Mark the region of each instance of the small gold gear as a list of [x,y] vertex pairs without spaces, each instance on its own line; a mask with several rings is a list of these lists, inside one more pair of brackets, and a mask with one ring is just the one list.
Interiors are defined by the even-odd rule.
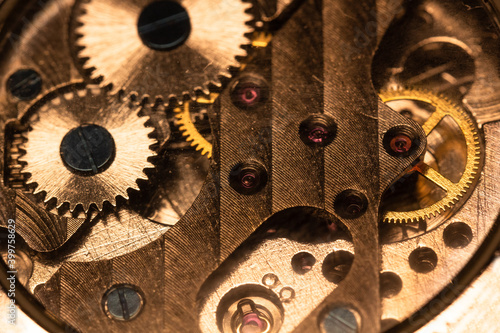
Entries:
[[[191,142],[191,146],[196,147],[196,151],[201,151],[202,156],[206,154],[207,158],[212,158],[212,144],[205,139],[197,130],[191,119],[190,112],[190,102],[186,101],[183,105],[175,108],[174,110],[176,119],[177,119],[180,126],[179,128],[185,137],[187,142]],[[269,33],[259,31],[255,31],[252,36],[252,46],[256,48],[263,48],[267,47],[273,36]],[[209,105],[213,104],[220,94],[216,93],[212,93],[207,97],[200,97],[195,100],[199,104]],[[240,72],[244,70],[249,59],[245,61],[241,62]]]
[[[191,119],[190,110],[190,101],[185,101],[183,105],[174,109],[176,119],[177,119],[179,124],[179,128],[187,142],[191,142],[191,146],[195,147],[195,151],[201,151],[201,155],[205,155],[209,158],[213,157],[212,156],[212,144],[203,137],[198,131],[193,123]],[[212,104],[218,96],[218,94],[212,93],[208,99],[204,98],[198,98],[196,103],[203,104]]]
[[443,96],[437,95],[427,91],[412,89],[400,89],[380,92],[380,97],[384,103],[397,100],[409,100],[427,103],[435,107],[435,110],[422,126],[427,136],[428,136],[444,117],[448,116],[452,117],[460,129],[464,136],[466,145],[466,164],[462,175],[459,181],[455,183],[445,177],[436,170],[422,161],[412,168],[409,172],[417,172],[438,186],[447,193],[445,197],[427,207],[411,211],[402,212],[392,211],[385,212],[383,216],[383,221],[391,223],[409,223],[436,216],[451,208],[466,194],[472,190],[471,186],[476,181],[479,176],[479,169],[481,157],[481,146],[475,124],[469,115],[461,108]]
[[[155,167],[147,160],[157,154],[149,148],[157,141],[149,136],[155,129],[144,125],[150,117],[139,116],[141,107],[132,103],[127,99],[121,99],[109,95],[101,89],[69,85],[61,88],[33,105],[23,121],[31,129],[23,134],[28,141],[21,147],[26,153],[18,159],[26,164],[21,172],[31,174],[26,184],[37,184],[34,193],[45,192],[45,203],[55,197],[58,207],[68,202],[70,211],[74,211],[77,206],[82,205],[84,212],[88,211],[91,205],[95,205],[101,211],[104,201],[116,206],[116,197],[128,198],[127,189],[139,190],[137,179],[149,179],[143,170]],[[106,161],[106,169],[97,169],[97,147],[103,147],[106,142],[113,142],[110,154]],[[86,160],[93,170],[86,173],[74,166]],[[75,140],[66,150],[62,149],[65,141],[73,131]],[[91,126],[93,132],[83,132],[82,128]],[[95,131],[97,127],[105,130]]]

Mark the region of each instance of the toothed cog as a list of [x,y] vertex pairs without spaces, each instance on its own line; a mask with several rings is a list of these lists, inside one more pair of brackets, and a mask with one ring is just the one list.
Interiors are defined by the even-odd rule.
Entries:
[[446,194],[439,200],[424,208],[408,211],[388,211],[384,213],[383,218],[384,222],[397,223],[408,223],[436,217],[457,208],[457,203],[471,194],[474,185],[477,181],[480,174],[481,146],[477,129],[472,117],[460,107],[450,101],[445,97],[425,91],[412,89],[381,91],[380,96],[384,102],[401,101],[415,101],[430,105],[435,109],[422,125],[425,132],[428,137],[436,128],[445,117],[451,117],[458,127],[464,138],[466,160],[464,169],[458,182],[452,181],[437,170],[423,161],[416,164],[410,172],[416,172],[443,190]]
[[187,142],[190,142],[190,145],[195,148],[196,151],[200,151],[201,155],[205,155],[209,158],[213,157],[212,156],[212,145],[196,128],[194,124],[191,119],[190,110],[190,103],[186,102],[183,106],[175,109],[175,116],[178,122],[180,131],[181,131]]
[[143,170],[154,167],[147,159],[156,154],[149,148],[157,141],[149,137],[153,129],[144,126],[149,118],[139,116],[140,107],[127,100],[122,100],[108,95],[99,89],[79,89],[72,87],[65,87],[45,98],[41,104],[36,104],[28,111],[26,123],[31,129],[23,134],[28,138],[23,148],[26,154],[19,159],[27,164],[22,171],[31,175],[27,182],[36,184],[35,193],[46,192],[45,201],[56,198],[58,207],[67,202],[72,211],[80,204],[86,212],[93,203],[101,210],[104,202],[116,205],[116,197],[128,198],[127,190],[132,189],[139,190],[137,179],[148,179]]
[[78,26],[76,30],[80,58],[85,61],[84,69],[89,71],[92,79],[102,79],[104,85],[112,84],[115,92],[122,89],[130,93],[135,92],[141,97],[146,95],[153,99],[158,98],[180,98],[184,95],[194,96],[197,91],[208,93],[210,84],[221,85],[220,77],[231,77],[230,68],[240,67],[237,57],[244,57],[248,53],[240,46],[252,44],[246,34],[252,31],[251,27],[247,24],[253,17],[246,12],[252,4],[238,0],[212,0],[208,1],[196,0],[170,1],[142,0],[89,0],[80,2],[77,11]]

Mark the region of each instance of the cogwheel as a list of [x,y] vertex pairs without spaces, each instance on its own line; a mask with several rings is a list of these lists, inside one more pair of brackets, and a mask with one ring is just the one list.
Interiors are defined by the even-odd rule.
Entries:
[[191,142],[191,146],[195,147],[196,151],[201,151],[202,156],[206,154],[209,159],[212,155],[212,144],[205,139],[198,131],[193,123],[191,119],[190,110],[190,102],[185,102],[182,107],[178,107],[174,109],[175,115],[178,122],[180,131],[181,131],[187,142]]
[[427,207],[411,211],[400,212],[392,211],[387,211],[383,216],[383,221],[393,223],[409,223],[424,219],[435,217],[450,209],[463,198],[471,193],[473,185],[479,176],[479,169],[481,158],[481,146],[476,126],[471,117],[461,108],[450,101],[445,97],[425,91],[413,89],[402,89],[400,90],[394,90],[384,91],[379,94],[383,102],[388,102],[402,100],[406,100],[423,102],[433,106],[435,110],[425,122],[422,126],[427,136],[429,135],[444,118],[448,116],[452,118],[459,127],[465,139],[466,149],[466,164],[460,179],[458,182],[454,182],[444,176],[434,168],[423,162],[419,162],[410,172],[417,172],[438,186],[446,192],[445,196],[441,199]]
[[149,148],[157,141],[149,137],[154,129],[145,127],[145,123],[150,118],[138,116],[141,107],[126,100],[120,100],[107,94],[99,88],[93,89],[70,85],[59,89],[32,106],[22,121],[31,128],[24,135],[28,141],[22,146],[26,154],[19,158],[27,164],[22,171],[31,175],[26,184],[36,184],[35,193],[46,192],[45,203],[55,197],[58,207],[67,202],[72,212],[80,204],[86,213],[93,203],[101,210],[104,201],[116,205],[116,197],[120,196],[128,199],[127,189],[139,190],[136,180],[148,178],[143,170],[154,167],[147,159],[156,154]]
[[240,67],[237,58],[247,56],[247,52],[242,46],[252,44],[248,36],[253,30],[249,24],[253,17],[246,12],[252,7],[250,3],[239,0],[212,0],[208,2],[199,0],[166,1],[148,0],[82,0],[77,3],[75,14],[78,23],[76,27],[76,44],[80,50],[78,56],[85,61],[83,66],[93,79],[102,79],[102,84],[107,85],[112,84],[113,92],[121,90],[131,93],[136,93],[141,97],[148,96],[155,99],[162,98],[180,98],[185,95],[193,97],[198,90],[208,95],[210,84],[221,86],[220,77],[231,77],[230,69]]

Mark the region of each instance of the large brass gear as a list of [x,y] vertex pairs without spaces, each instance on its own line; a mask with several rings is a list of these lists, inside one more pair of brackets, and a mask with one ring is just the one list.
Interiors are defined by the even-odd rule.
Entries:
[[[136,93],[141,97],[148,96],[152,99],[162,98],[166,100],[172,98],[180,99],[186,95],[194,97],[197,91],[208,94],[210,84],[221,86],[220,77],[231,77],[230,69],[240,67],[239,58],[247,56],[247,51],[241,47],[252,43],[247,36],[253,30],[249,24],[253,17],[247,12],[251,7],[250,2],[217,0],[206,1],[196,0],[168,1],[181,4],[188,14],[191,27],[189,35],[184,43],[172,49],[164,50],[155,49],[145,43],[138,31],[138,20],[143,10],[152,4],[160,2],[153,0],[83,0],[77,2],[75,11],[76,21],[77,48],[81,48],[78,55],[84,62],[83,69],[89,72],[92,79],[102,79],[102,85],[112,84],[114,92],[124,90],[129,93]],[[143,28],[153,29],[157,26],[169,24],[168,19],[159,19]],[[173,17],[170,21],[180,20]]]
[[[31,175],[26,184],[37,184],[34,193],[45,192],[45,203],[55,197],[58,207],[68,202],[71,212],[80,204],[86,213],[93,204],[102,210],[104,201],[116,206],[116,197],[128,198],[127,189],[139,190],[137,179],[148,179],[144,169],[155,167],[148,159],[156,154],[149,148],[157,141],[149,136],[154,129],[144,126],[149,117],[138,116],[141,107],[127,100],[108,95],[103,90],[71,86],[59,89],[32,106],[23,120],[30,129],[23,134],[28,140],[22,147],[26,154],[18,159],[26,163],[22,171]],[[113,152],[104,170],[96,170],[86,174],[77,169],[70,167],[64,158],[63,143],[70,133],[84,126],[92,126],[103,128],[112,138]],[[91,155],[88,146],[97,142],[96,137],[80,141],[79,147],[83,147],[87,155],[79,153],[79,148],[71,148],[70,153],[82,160]],[[105,140],[99,137],[99,144]],[[82,138],[82,132],[78,133]]]
[[423,102],[431,105],[436,109],[425,122],[422,126],[427,136],[433,131],[443,118],[450,116],[456,123],[459,127],[465,139],[466,149],[466,165],[459,181],[455,183],[448,179],[436,170],[421,160],[409,172],[417,172],[446,192],[446,195],[441,199],[424,208],[405,212],[389,211],[385,212],[382,218],[384,222],[395,223],[408,223],[435,217],[450,209],[465,196],[472,192],[472,184],[474,184],[479,176],[479,170],[481,158],[481,146],[476,126],[474,122],[467,112],[460,107],[443,96],[422,90],[410,89],[397,89],[383,91],[379,94],[384,103],[399,100],[406,100]]

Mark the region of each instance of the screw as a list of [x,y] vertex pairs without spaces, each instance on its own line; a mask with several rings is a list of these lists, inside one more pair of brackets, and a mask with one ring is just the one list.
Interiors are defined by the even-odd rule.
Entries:
[[233,84],[231,88],[231,99],[234,105],[240,108],[244,109],[248,109],[256,107],[262,104],[267,100],[268,96],[268,90],[267,85],[265,79],[256,74],[246,74],[241,77],[236,81]]
[[229,177],[230,185],[238,192],[242,194],[248,195],[256,193],[262,189],[265,185],[267,181],[267,173],[264,167],[260,164],[253,161],[249,161],[251,162],[241,163],[235,166],[232,170]]
[[353,310],[343,307],[337,307],[330,310],[326,315],[322,323],[324,333],[357,333],[359,330],[359,314]]
[[412,142],[411,138],[404,134],[398,134],[392,138],[390,142],[390,146],[393,152],[400,154],[406,153],[410,150],[412,146]]
[[302,121],[299,127],[299,134],[303,142],[308,145],[313,146],[318,146],[322,147],[327,145],[332,142],[336,135],[337,126],[331,117],[321,114],[313,115]]
[[257,183],[258,179],[258,175],[257,174],[254,170],[249,170],[251,171],[245,171],[241,179],[241,184],[244,188],[249,189],[253,188]]
[[22,69],[17,71],[10,76],[7,81],[7,88],[10,93],[14,96],[21,100],[31,100],[40,94],[42,87],[42,80],[39,74],[35,71],[31,69]]
[[183,44],[189,37],[191,30],[190,18],[186,10],[176,1],[156,1],[145,7],[140,16],[138,22],[138,32],[144,44],[152,49],[162,51],[171,50]]
[[136,291],[135,287],[124,285],[119,285],[109,289],[104,296],[103,302],[105,311],[110,318],[118,320],[125,321],[132,319],[138,315],[143,306],[143,299],[139,292]]
[[410,155],[415,149],[419,143],[418,136],[412,128],[405,126],[397,126],[390,129],[384,136],[383,141],[383,145],[388,154],[398,157],[406,157]]
[[328,135],[328,131],[326,128],[322,127],[316,127],[309,132],[308,138],[311,142],[315,143],[320,144],[325,140],[327,139]]
[[239,328],[239,332],[244,333],[261,333],[267,331],[268,322],[260,316],[263,316],[257,311],[257,307],[253,301],[248,299],[244,299],[238,303],[238,308],[239,316],[241,320],[241,325]]
[[358,191],[354,190],[345,190],[338,195],[335,200],[334,204],[334,208],[336,212],[339,216],[343,218],[350,219],[357,218],[363,215],[366,211],[368,204],[366,196],[362,193]]
[[111,162],[115,152],[115,143],[110,133],[103,127],[96,125],[82,125],[73,129],[66,134],[61,142],[60,151],[61,157],[67,166],[75,171],[96,174],[102,171]]

